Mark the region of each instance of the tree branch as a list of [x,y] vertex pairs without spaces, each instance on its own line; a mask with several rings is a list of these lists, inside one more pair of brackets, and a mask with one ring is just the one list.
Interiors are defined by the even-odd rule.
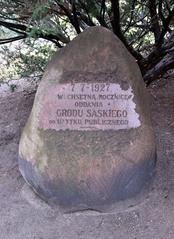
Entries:
[[102,0],[101,3],[100,16],[100,17],[104,23],[105,20],[105,16],[106,8],[105,0]]
[[131,13],[130,20],[125,30],[124,29],[124,33],[128,31],[131,26],[133,18],[134,11],[135,7],[136,0],[133,0],[131,8]]
[[[27,36],[26,30],[31,31],[32,29],[33,28],[29,28],[25,25],[19,24],[8,22],[0,21],[0,26],[4,26],[6,28],[11,30],[15,32],[19,32],[18,31],[19,30],[23,31],[19,33],[22,33],[23,34],[23,38],[26,38]],[[57,45],[60,49],[63,46],[58,42],[61,41],[56,35],[51,34],[47,34],[47,35],[42,33],[38,33],[37,35],[39,39],[40,38],[45,39],[51,41]],[[20,36],[19,36],[17,37],[22,37]]]
[[129,45],[123,34],[121,30],[120,21],[120,15],[119,4],[119,0],[111,0],[111,11],[112,9],[113,16],[111,16],[111,23],[113,30],[113,31],[124,44],[126,47],[130,52],[136,59],[138,62],[140,67],[141,67],[140,62],[143,58],[141,54],[134,50],[132,46],[129,46]]
[[72,1],[72,5],[73,19],[74,25],[78,35],[79,34],[81,33],[81,32],[78,20],[76,9],[75,0]]
[[155,79],[159,76],[163,74],[168,70],[174,67],[174,53],[172,50],[172,52],[168,54],[154,67],[148,71],[146,73],[143,78],[147,85],[148,85]]
[[111,16],[111,23],[113,30],[113,31],[121,40],[122,36],[120,24],[120,15],[119,4],[119,0],[111,0],[111,9],[113,16]]
[[157,11],[156,6],[156,0],[149,0],[149,9],[151,20],[151,27],[154,34],[155,40],[155,42],[156,46],[159,40],[160,34],[160,27],[158,19]]
[[5,39],[0,39],[0,45],[3,44],[9,43],[23,39],[27,38],[26,37],[24,34],[23,36],[19,36]]
[[[151,52],[147,58],[142,60],[142,65],[144,65],[143,70],[143,75],[146,75],[146,73],[151,71],[151,70],[155,68],[155,66],[159,64],[159,62],[161,62],[164,57],[164,60],[168,52],[171,52],[171,50],[174,46],[174,31],[172,31],[170,36],[163,45],[159,48],[155,48],[155,50]],[[161,67],[160,69],[162,69]],[[173,50],[172,51],[173,53]]]
[[165,20],[164,19],[163,25],[164,23],[162,31],[159,37],[158,43],[157,44],[159,48],[163,43],[164,41],[164,37],[168,30],[170,22],[174,15],[174,7],[170,12],[168,16]]
[[84,22],[89,26],[95,26],[95,25],[92,20],[90,16],[89,12],[85,4],[80,0],[79,1],[79,2],[81,6],[85,11],[87,15],[86,17],[86,15],[81,13],[80,11],[79,14],[79,15]]
[[80,33],[79,26],[80,25],[76,25],[75,21],[74,23],[74,18],[71,14],[71,13],[68,8],[67,8],[57,0],[56,1],[57,5],[65,12],[65,14],[68,18],[70,22],[74,27],[78,35]]

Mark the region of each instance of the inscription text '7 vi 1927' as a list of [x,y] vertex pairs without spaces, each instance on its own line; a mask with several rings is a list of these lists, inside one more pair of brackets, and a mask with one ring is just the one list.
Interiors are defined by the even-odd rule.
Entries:
[[134,96],[130,87],[126,90],[122,89],[119,84],[113,83],[76,83],[72,84],[68,83],[69,84],[57,84],[57,85],[48,87],[48,91],[43,98],[42,106],[40,111],[39,118],[39,127],[43,129],[68,130],[114,130],[136,128],[141,125],[138,114],[135,110],[136,106],[133,100]]

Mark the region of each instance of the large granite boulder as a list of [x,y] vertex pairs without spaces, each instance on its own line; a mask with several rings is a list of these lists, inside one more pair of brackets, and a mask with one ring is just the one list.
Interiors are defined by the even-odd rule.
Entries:
[[57,52],[48,65],[35,97],[33,108],[22,134],[19,147],[19,168],[22,175],[39,196],[51,204],[58,204],[67,210],[76,209],[102,209],[117,201],[132,197],[145,187],[154,173],[156,155],[153,130],[150,118],[148,96],[146,92],[140,71],[134,59],[116,36],[107,29],[100,27],[93,27],[87,29],[65,47]]

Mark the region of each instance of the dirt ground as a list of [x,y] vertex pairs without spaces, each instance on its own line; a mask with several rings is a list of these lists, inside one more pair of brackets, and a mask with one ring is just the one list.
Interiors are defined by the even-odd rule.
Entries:
[[85,239],[168,239],[174,239],[174,149],[173,145],[174,141],[174,75],[170,75],[165,79],[159,80],[148,89],[151,95],[153,123],[156,135],[157,151],[158,158],[155,179],[151,185],[150,190],[137,199],[124,201],[118,204],[109,212],[104,214],[88,211],[62,215],[58,208],[51,208],[45,203],[38,198],[26,184],[23,179],[18,170],[18,144],[21,132],[31,109],[35,92],[35,81],[32,85],[25,81],[14,82],[18,85],[13,94],[8,87],[3,84],[0,88],[0,239]]

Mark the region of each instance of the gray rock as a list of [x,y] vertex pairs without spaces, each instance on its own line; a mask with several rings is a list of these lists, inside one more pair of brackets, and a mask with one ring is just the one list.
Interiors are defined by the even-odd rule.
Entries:
[[104,210],[108,208],[111,204],[134,196],[147,185],[154,172],[156,157],[156,151],[152,126],[150,117],[148,97],[144,85],[140,71],[134,59],[116,36],[107,29],[100,27],[91,27],[54,55],[47,68],[37,91],[32,111],[22,134],[19,147],[19,168],[22,175],[39,196],[51,204],[58,204],[66,211],[88,209]]

